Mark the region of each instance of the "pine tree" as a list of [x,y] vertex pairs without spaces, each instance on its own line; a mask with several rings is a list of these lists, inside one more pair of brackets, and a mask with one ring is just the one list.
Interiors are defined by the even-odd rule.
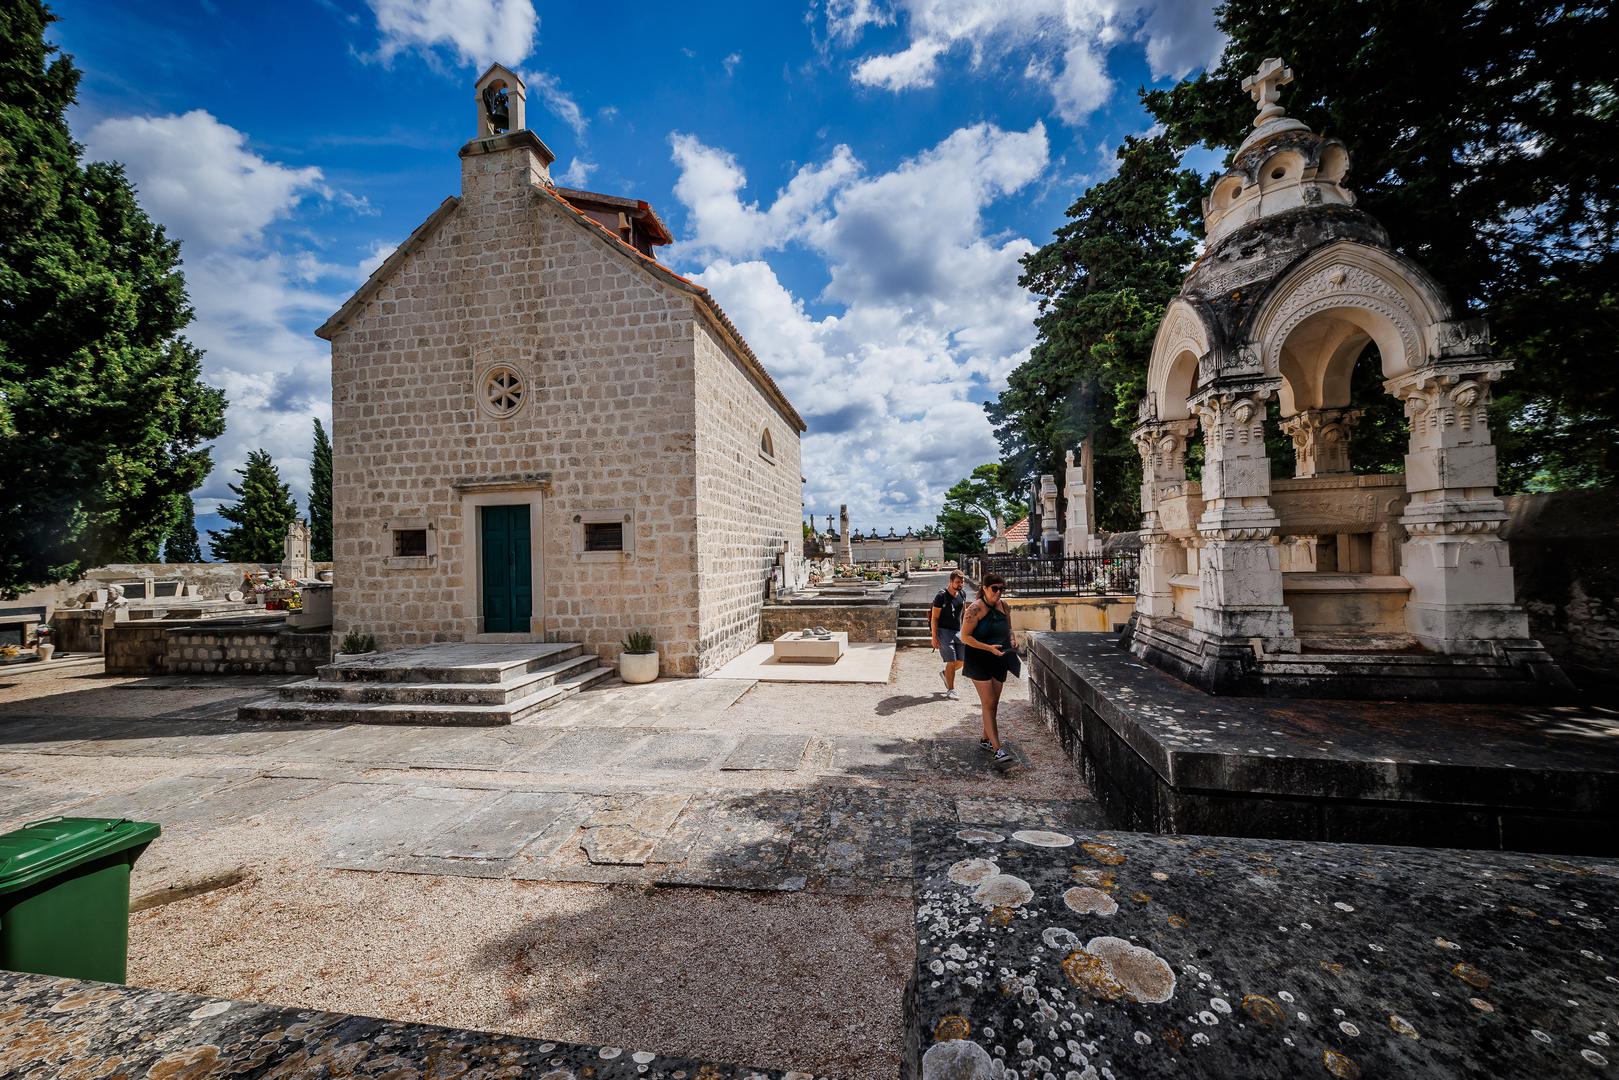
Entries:
[[199,563],[204,561],[195,520],[194,506],[190,494],[179,496],[180,513],[178,522],[167,538],[163,552],[163,561],[168,564],[189,563]]
[[1229,40],[1218,67],[1168,90],[1145,93],[1145,105],[1177,144],[1232,149],[1251,129],[1254,105],[1240,85],[1267,56],[1288,59],[1297,74],[1282,100],[1289,114],[1346,143],[1358,205],[1387,227],[1392,242],[1437,278],[1457,305],[1474,305],[1490,318],[1496,354],[1515,360],[1518,367],[1497,386],[1492,426],[1503,490],[1619,483],[1619,379],[1613,378],[1613,343],[1619,330],[1619,156],[1613,152],[1619,95],[1612,67],[1593,58],[1619,33],[1619,15],[1610,3],[1571,5],[1555,0],[1479,3],[1474,0],[1346,0],[1328,5],[1277,4],[1272,0],[1225,0],[1216,19]]
[[317,417],[314,421],[314,442],[311,464],[311,479],[308,520],[310,529],[311,559],[320,563],[332,560],[333,524],[332,481],[332,448],[321,422]]
[[219,515],[234,524],[228,530],[209,530],[210,546],[215,558],[222,561],[249,563],[280,563],[285,550],[285,537],[297,514],[297,508],[289,487],[283,483],[278,470],[267,452],[261,449],[251,452],[246,463],[238,472],[242,483],[229,485],[239,502],[219,508]]
[[0,0],[0,195],[0,477],[0,597],[40,583],[69,579],[124,554],[152,552],[174,523],[175,497],[198,487],[212,466],[205,443],[223,432],[224,396],[201,382],[200,352],[180,334],[192,318],[179,265],[179,246],[143,213],[120,165],[81,163],[65,117],[75,100],[79,73],[44,37],[53,16],[38,0]]

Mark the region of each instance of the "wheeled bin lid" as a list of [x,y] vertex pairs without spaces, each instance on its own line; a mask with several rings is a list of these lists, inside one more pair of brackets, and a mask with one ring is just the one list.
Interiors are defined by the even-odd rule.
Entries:
[[98,858],[148,844],[160,834],[160,826],[155,823],[131,821],[127,819],[55,817],[31,823],[11,832],[0,835],[0,895],[19,890]]

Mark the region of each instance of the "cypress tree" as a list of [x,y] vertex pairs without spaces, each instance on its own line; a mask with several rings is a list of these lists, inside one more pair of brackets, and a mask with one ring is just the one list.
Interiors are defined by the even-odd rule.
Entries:
[[0,255],[0,502],[0,596],[12,596],[33,585],[78,577],[84,570],[132,554],[152,554],[175,523],[176,497],[198,488],[212,466],[205,443],[223,432],[224,395],[201,382],[201,352],[180,334],[193,317],[179,266],[179,246],[144,214],[120,165],[83,163],[66,121],[80,77],[70,59],[44,40],[54,16],[37,0],[0,0]]
[[283,557],[286,533],[297,515],[297,508],[289,487],[282,481],[278,470],[266,450],[260,449],[251,452],[245,465],[238,472],[242,483],[230,485],[230,490],[239,498],[235,504],[220,507],[219,514],[233,524],[227,530],[209,530],[210,546],[214,557],[221,561],[251,563],[279,563]]
[[332,450],[330,442],[320,421],[317,417],[314,421],[314,444],[311,462],[311,478],[308,519],[311,539],[311,560],[323,562],[332,560],[332,532],[333,520],[332,497]]
[[189,494],[179,497],[180,511],[178,522],[167,538],[163,553],[163,561],[170,564],[183,563],[199,563],[204,561],[195,521],[194,504]]

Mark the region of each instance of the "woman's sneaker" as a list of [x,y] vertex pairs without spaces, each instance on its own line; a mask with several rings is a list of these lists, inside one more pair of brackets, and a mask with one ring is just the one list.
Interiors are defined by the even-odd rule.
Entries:
[[945,695],[947,700],[959,700],[959,695],[956,689],[952,688],[948,688]]
[[979,743],[980,748],[986,752],[994,752],[996,749],[994,745],[987,739],[981,739]]
[[995,751],[994,760],[997,765],[1004,765],[1012,763],[1014,759],[1004,747]]

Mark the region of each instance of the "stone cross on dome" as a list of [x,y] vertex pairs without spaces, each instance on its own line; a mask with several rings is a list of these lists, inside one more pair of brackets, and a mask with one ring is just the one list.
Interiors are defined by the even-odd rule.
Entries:
[[1285,116],[1285,110],[1278,104],[1281,87],[1294,81],[1294,73],[1280,58],[1269,58],[1264,60],[1257,72],[1241,84],[1260,107],[1252,125],[1256,128]]

